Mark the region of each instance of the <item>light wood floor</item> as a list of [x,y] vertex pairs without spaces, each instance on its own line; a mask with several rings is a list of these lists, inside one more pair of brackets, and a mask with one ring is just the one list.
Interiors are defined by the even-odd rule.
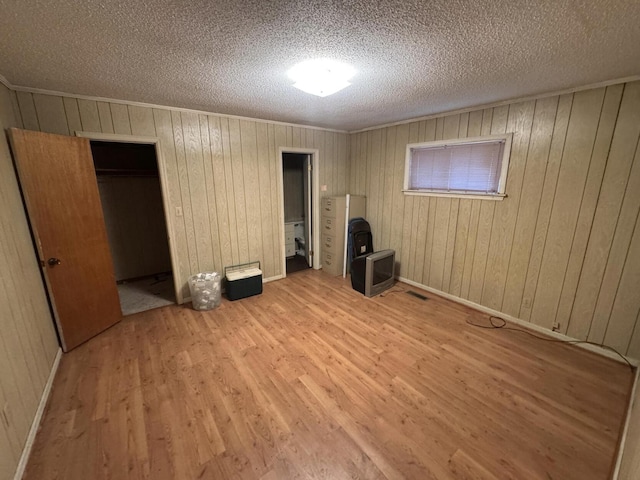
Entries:
[[263,295],[234,302],[224,301],[216,311],[198,312],[177,305],[129,316],[120,324],[63,357],[51,398],[24,477],[28,479],[300,479],[609,479],[631,384],[630,368],[575,347],[538,340],[515,332],[484,330],[466,325],[467,317],[483,322],[484,315],[432,295],[425,302],[398,290],[414,288],[401,284],[385,295],[368,300],[351,289],[347,281],[311,269],[265,286]]

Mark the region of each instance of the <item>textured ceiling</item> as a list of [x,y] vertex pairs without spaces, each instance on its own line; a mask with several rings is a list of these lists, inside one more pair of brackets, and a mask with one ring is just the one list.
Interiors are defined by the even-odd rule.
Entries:
[[[0,71],[13,85],[201,110],[349,130],[508,99],[564,89],[640,74],[640,0],[432,0],[327,0],[323,1],[249,0],[193,0],[186,2],[159,0],[0,0]],[[329,57],[352,64],[358,71],[349,88],[324,99],[293,89],[285,71],[296,62],[313,57]]]

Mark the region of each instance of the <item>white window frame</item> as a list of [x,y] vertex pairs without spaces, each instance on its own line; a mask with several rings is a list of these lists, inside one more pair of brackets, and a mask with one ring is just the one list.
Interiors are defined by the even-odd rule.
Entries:
[[[426,142],[407,144],[405,162],[405,171],[403,189],[404,195],[433,196],[456,198],[478,199],[489,200],[503,200],[506,196],[506,185],[513,134],[508,132],[507,134],[490,135],[475,137]],[[426,189],[413,189],[409,188],[409,184],[411,168],[411,153],[412,149],[458,145],[468,145],[476,143],[494,142],[497,141],[505,141],[503,155],[497,193],[473,192],[451,190],[451,191],[434,190]]]

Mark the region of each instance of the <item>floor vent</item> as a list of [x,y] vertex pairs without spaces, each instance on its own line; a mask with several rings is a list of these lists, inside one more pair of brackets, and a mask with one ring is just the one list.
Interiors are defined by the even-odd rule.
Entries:
[[428,297],[425,296],[419,293],[412,291],[406,291],[406,293],[422,300],[428,300]]

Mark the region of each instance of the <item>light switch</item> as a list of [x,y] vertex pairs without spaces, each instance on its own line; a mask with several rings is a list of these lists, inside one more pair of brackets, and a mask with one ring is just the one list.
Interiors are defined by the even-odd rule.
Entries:
[[175,207],[176,216],[178,217],[182,217],[183,216],[183,212],[182,207]]
[[320,189],[322,190],[320,191],[327,191],[327,185],[321,185]]

